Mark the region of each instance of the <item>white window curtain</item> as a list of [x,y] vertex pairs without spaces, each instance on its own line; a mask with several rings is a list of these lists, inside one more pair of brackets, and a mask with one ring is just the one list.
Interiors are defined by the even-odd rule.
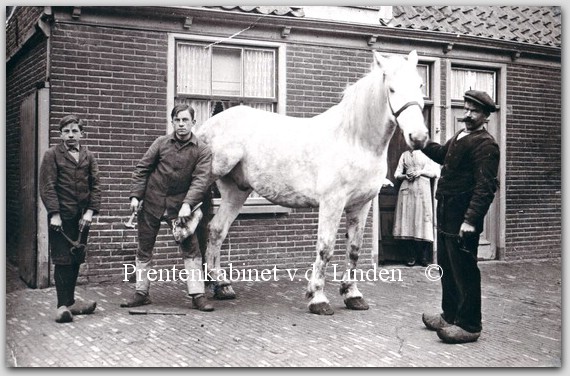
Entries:
[[178,46],[176,70],[177,68],[177,93],[182,94],[194,94],[207,95],[211,94],[211,90],[210,79],[211,75],[210,50],[200,45],[185,44],[181,43]]
[[429,70],[427,65],[422,65],[418,64],[417,67],[418,72],[421,77],[423,81],[424,85],[422,88],[422,93],[424,97],[424,98],[428,98],[430,95],[430,87]]
[[274,106],[273,103],[250,103],[249,105],[254,108],[262,110],[271,112],[275,112]]
[[275,56],[273,51],[251,50],[244,50],[244,95],[247,97],[258,97],[271,98],[275,97]]
[[469,90],[481,90],[487,92],[494,101],[495,99],[495,73],[491,71],[487,71],[463,69],[456,68],[452,70],[451,85],[451,98],[453,99],[462,100],[465,92]]

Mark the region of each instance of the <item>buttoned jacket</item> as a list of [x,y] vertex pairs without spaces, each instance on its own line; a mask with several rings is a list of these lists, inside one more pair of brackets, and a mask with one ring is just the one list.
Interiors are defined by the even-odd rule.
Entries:
[[[436,197],[440,200],[451,197],[454,201],[454,210],[461,210],[462,220],[474,226],[482,232],[483,220],[494,198],[498,185],[497,175],[500,157],[500,153],[498,145],[492,136],[485,128],[457,139],[461,131],[457,133],[443,145],[430,141],[422,151],[429,157],[436,162],[443,165],[440,178],[437,186]],[[457,227],[460,223],[453,226]]]
[[188,203],[191,208],[203,200],[204,194],[211,183],[211,153],[209,147],[192,134],[189,141],[182,143],[172,134],[158,137],[153,143],[136,166],[132,176],[132,180],[130,198],[135,197],[140,200],[144,200],[142,209],[157,218],[162,218],[165,212],[168,218],[176,217],[183,203]]
[[79,215],[87,209],[91,209],[95,214],[99,212],[101,203],[101,194],[98,164],[92,153],[88,151],[86,147],[80,145],[78,161],[73,157],[63,143],[48,149],[44,155],[40,170],[40,196],[49,214],[60,213],[61,219],[71,219]]

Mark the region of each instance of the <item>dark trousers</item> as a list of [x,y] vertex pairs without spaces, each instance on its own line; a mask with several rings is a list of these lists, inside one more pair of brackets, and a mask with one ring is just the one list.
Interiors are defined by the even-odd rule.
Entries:
[[[164,217],[159,219],[150,214],[143,209],[138,214],[137,222],[138,232],[138,239],[139,243],[136,256],[139,261],[144,262],[150,262],[152,259],[154,246],[156,242],[156,238],[159,232],[163,219],[172,229],[172,220]],[[179,249],[184,259],[189,258],[201,257],[200,248],[196,234],[192,235],[180,243]]]
[[69,306],[73,305],[75,301],[74,297],[76,284],[80,268],[80,264],[61,265],[57,264],[54,267],[54,277],[57,295],[57,308],[64,306]]
[[[71,253],[72,244],[59,232],[49,229],[50,255],[54,268],[54,275],[57,297],[57,307],[73,305],[75,301],[74,297],[81,261],[78,261]],[[62,220],[62,229],[69,238],[73,240],[77,240],[79,235],[79,221],[83,215],[79,214],[75,218]],[[89,229],[87,228],[81,233],[80,244],[87,244]]]
[[481,319],[481,280],[480,273],[477,263],[477,252],[479,241],[479,234],[477,233],[462,238],[438,232],[438,244],[437,261],[443,272],[441,280],[442,286],[442,302],[443,316],[446,321],[454,324],[470,332],[480,332],[482,328]]

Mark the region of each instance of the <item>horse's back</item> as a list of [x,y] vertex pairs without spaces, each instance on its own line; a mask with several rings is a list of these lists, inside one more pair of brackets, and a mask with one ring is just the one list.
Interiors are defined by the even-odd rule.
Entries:
[[212,117],[202,124],[197,132],[198,137],[209,143],[214,139],[220,137],[231,139],[234,141],[251,136],[253,132],[258,132],[260,127],[266,124],[270,124],[278,118],[283,116],[278,114],[253,108],[248,106],[234,106]]

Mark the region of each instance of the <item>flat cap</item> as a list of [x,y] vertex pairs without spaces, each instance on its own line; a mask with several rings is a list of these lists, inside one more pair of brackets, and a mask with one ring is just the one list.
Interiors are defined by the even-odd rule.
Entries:
[[487,111],[490,113],[496,112],[497,110],[495,103],[492,99],[487,93],[483,91],[474,90],[470,90],[465,92],[464,97],[465,100],[469,100],[479,104]]

